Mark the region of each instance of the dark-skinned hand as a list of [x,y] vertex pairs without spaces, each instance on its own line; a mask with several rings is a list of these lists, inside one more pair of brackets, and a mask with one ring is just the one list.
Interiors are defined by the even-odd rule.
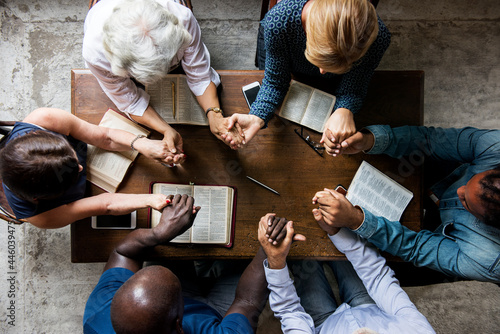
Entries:
[[[281,269],[285,267],[286,263],[286,258],[290,249],[292,241],[305,241],[306,239],[304,235],[294,233],[293,222],[283,218],[275,217],[275,213],[268,213],[266,216],[262,217],[259,223],[258,236],[259,241],[267,256],[269,267],[272,269]],[[276,244],[269,242],[269,237],[266,236],[270,219],[280,227],[282,222],[285,222],[285,236],[281,243]],[[279,236],[281,231],[277,232]]]
[[168,205],[163,209],[159,224],[152,230],[154,236],[159,243],[165,242],[183,233],[192,226],[197,213],[200,209],[200,206],[194,207],[194,198],[185,194],[183,195],[176,194],[175,196],[170,195],[168,199],[171,199],[171,205]]

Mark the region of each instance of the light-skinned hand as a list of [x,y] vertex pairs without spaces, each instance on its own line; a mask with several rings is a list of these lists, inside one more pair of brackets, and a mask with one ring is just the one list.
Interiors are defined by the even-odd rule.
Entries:
[[[264,125],[264,120],[254,115],[244,114],[233,114],[229,119],[228,129],[230,130],[239,125],[241,130],[243,131],[244,136],[244,140],[243,145],[247,144],[257,133]],[[228,135],[222,135],[226,142],[233,140],[230,132]]]
[[[314,210],[317,210],[322,216],[325,223],[328,227],[335,228],[347,227],[354,230],[358,228],[362,223],[364,219],[364,212],[358,207],[353,206],[345,197],[344,195],[332,189],[325,188],[324,190],[316,193],[312,200],[313,204],[318,205],[318,208],[313,210],[313,214],[316,218],[316,214]],[[331,232],[336,233],[335,229],[325,229],[320,223],[320,225],[327,233],[331,234]]]
[[325,130],[323,133],[320,143],[324,144],[326,153],[334,157],[341,154],[342,147],[342,143],[356,132],[356,128],[352,112],[350,110],[343,108],[339,108],[332,113],[325,125]]
[[245,143],[245,136],[243,131],[238,123],[237,123],[229,129],[230,121],[229,117],[224,118],[219,113],[212,116],[213,113],[209,113],[209,120],[210,130],[217,138],[225,143],[233,149],[237,149],[242,147]]

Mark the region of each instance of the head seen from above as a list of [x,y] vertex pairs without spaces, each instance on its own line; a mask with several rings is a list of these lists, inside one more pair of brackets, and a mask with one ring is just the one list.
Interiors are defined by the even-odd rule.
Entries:
[[168,72],[172,60],[180,49],[185,49],[189,44],[192,38],[190,34],[183,26],[176,16],[154,0],[125,0],[115,7],[112,14],[103,27],[103,44],[106,56],[111,65],[112,71],[115,75],[125,77],[130,76],[144,84],[154,83],[165,76]]
[[60,196],[76,182],[81,168],[75,151],[68,141],[61,135],[45,131],[38,130],[10,140],[0,152],[0,173],[3,183],[17,196],[27,201],[32,202],[42,199],[50,199]]
[[308,61],[320,68],[321,73],[331,72],[337,74],[342,74],[348,72],[354,63],[363,57],[377,36],[378,32],[378,20],[374,6],[367,0],[315,0],[311,2],[306,15],[306,22],[305,26],[307,37],[305,55]]
[[113,299],[111,306],[111,319],[113,327],[117,334],[128,333],[150,333],[183,334],[182,325],[183,310],[184,308],[181,286],[179,279],[168,269],[162,266],[149,266],[140,270],[136,273],[120,287]]
[[474,175],[467,183],[467,184],[457,189],[457,194],[464,208],[484,223],[494,227],[500,228],[500,167]]

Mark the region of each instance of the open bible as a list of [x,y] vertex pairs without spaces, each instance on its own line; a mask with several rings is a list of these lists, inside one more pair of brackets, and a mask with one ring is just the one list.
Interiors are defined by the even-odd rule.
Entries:
[[346,197],[353,205],[358,205],[366,209],[375,215],[384,217],[391,221],[399,221],[403,213],[413,196],[413,193],[405,188],[395,181],[365,161],[363,161],[357,171],[348,189]]
[[335,103],[336,98],[335,96],[294,80],[292,80],[289,89],[278,114],[281,117],[304,126],[313,130],[320,132],[324,132],[324,125],[330,116]]
[[[155,182],[151,184],[150,193],[161,193],[166,195],[185,194],[195,197],[195,205],[201,207],[200,211],[198,212],[192,227],[169,242],[174,243],[183,243],[214,244],[228,247],[232,246],[234,235],[235,209],[236,199],[236,191],[233,187],[216,185],[190,185]],[[150,209],[150,227],[155,227],[159,223],[161,215],[159,211]]]
[[[92,183],[108,192],[114,193],[123,179],[130,166],[137,156],[138,152],[131,149],[127,151],[108,151],[92,145],[88,145],[87,156],[87,179]],[[137,135],[141,134],[145,136],[149,136],[150,132],[114,110],[110,109],[104,114],[99,125],[105,127],[124,130]]]
[[146,86],[146,91],[150,96],[150,104],[156,111],[168,124],[173,124],[209,125],[205,112],[198,103],[196,97],[190,90],[186,79],[186,75],[178,74],[171,74],[157,82]]

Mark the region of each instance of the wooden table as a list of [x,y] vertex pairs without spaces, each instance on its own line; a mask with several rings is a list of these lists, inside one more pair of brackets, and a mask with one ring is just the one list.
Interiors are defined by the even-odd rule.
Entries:
[[[342,256],[318,226],[311,213],[313,207],[311,200],[316,191],[342,184],[347,187],[363,159],[395,179],[414,193],[414,197],[401,219],[403,224],[414,230],[420,230],[422,209],[421,171],[416,169],[410,173],[398,171],[401,166],[399,161],[385,156],[360,155],[335,157],[317,155],[293,130],[300,126],[274,116],[266,130],[261,130],[253,140],[242,149],[235,152],[213,136],[208,127],[180,125],[173,126],[183,137],[185,151],[188,159],[181,167],[167,168],[140,155],[117,191],[125,193],[147,193],[150,182],[159,181],[182,183],[234,185],[237,189],[237,207],[234,246],[229,249],[219,247],[195,245],[185,246],[164,245],[156,247],[153,258],[185,259],[205,258],[244,259],[253,257],[259,245],[257,238],[257,228],[260,217],[271,211],[294,221],[296,232],[307,236],[307,242],[297,242],[292,245],[289,258],[335,259]],[[410,125],[421,125],[423,120],[423,71],[377,71],[374,75],[364,107],[356,121],[358,127],[371,124]],[[72,262],[105,262],[117,243],[131,231],[124,230],[95,230],[90,227],[90,219],[85,219],[71,225],[71,252]],[[87,70],[72,70],[72,114],[97,125],[107,108],[116,108],[103,92],[92,74]],[[219,71],[223,82],[222,106],[226,114],[247,113],[248,109],[241,91],[243,85],[263,78],[263,71]],[[274,194],[247,179],[247,175],[253,177],[278,191],[280,196]],[[147,227],[147,209],[138,210],[138,227]],[[89,184],[90,193],[94,195],[100,193],[99,189]],[[161,138],[157,132],[152,137]]]

